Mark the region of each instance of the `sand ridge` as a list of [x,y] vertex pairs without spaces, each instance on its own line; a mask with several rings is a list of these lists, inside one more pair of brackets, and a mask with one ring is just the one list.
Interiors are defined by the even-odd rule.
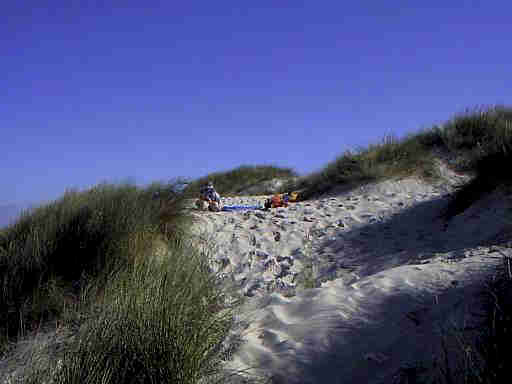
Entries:
[[[325,195],[315,199],[268,211],[196,213],[195,235],[216,245],[212,266],[249,298],[239,316],[245,326],[245,343],[229,364],[233,368],[244,369],[258,365],[254,372],[272,376],[275,382],[294,383],[340,382],[355,383],[386,382],[411,360],[430,357],[436,347],[432,335],[436,324],[444,322],[471,301],[469,292],[476,292],[479,282],[495,268],[509,248],[491,248],[485,243],[508,227],[506,212],[512,205],[509,198],[496,191],[447,223],[438,217],[455,189],[468,180],[470,176],[458,175],[439,163],[442,181],[432,184],[414,177],[370,184],[353,190]],[[223,204],[262,204],[267,196],[223,198]],[[314,282],[316,289],[304,289],[305,281]]]

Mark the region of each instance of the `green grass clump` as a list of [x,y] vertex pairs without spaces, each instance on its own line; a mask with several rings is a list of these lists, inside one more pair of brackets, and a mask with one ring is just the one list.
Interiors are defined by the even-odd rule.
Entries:
[[456,116],[445,124],[442,131],[443,141],[446,146],[453,151],[472,150],[476,148],[480,148],[486,151],[495,151],[496,147],[508,140],[507,135],[504,131],[512,120],[512,108],[502,106],[490,107],[492,108],[468,110],[464,113]]
[[[34,330],[42,323],[58,316],[65,309],[64,304],[76,301],[85,276],[98,277],[129,263],[130,259],[148,247],[159,236],[170,239],[179,237],[176,224],[183,220],[175,203],[166,202],[167,210],[163,208],[164,204],[162,198],[153,198],[155,191],[162,191],[161,195],[169,197],[167,186],[155,184],[144,190],[129,184],[116,185],[102,184],[83,192],[67,191],[62,198],[51,203],[23,213],[18,221],[4,229],[0,234],[0,333],[4,342],[22,333]],[[167,212],[167,221],[162,220],[162,215]]]
[[247,188],[275,178],[289,178],[297,176],[295,172],[291,169],[268,165],[253,166],[243,165],[229,171],[212,173],[204,177],[195,180],[186,187],[185,193],[192,195],[197,195],[202,185],[209,181],[213,183],[215,188],[220,195],[235,195]]
[[512,185],[512,168],[508,165],[512,164],[512,108],[497,107],[486,111],[475,112],[466,116],[459,116],[447,124],[444,135],[447,147],[464,158],[462,169],[471,171],[476,176],[455,194],[454,199],[442,215],[448,219],[462,212],[474,202],[500,185]]
[[225,293],[221,288],[216,276],[209,272],[206,258],[198,251],[183,243],[168,247],[162,258],[139,258],[134,264],[118,273],[105,286],[97,312],[81,329],[73,341],[69,342],[61,355],[45,365],[35,365],[25,379],[26,383],[39,383],[51,380],[55,383],[195,383],[208,379],[213,380],[225,376],[221,365],[230,355],[230,344],[226,342],[233,323],[235,302],[227,305]]

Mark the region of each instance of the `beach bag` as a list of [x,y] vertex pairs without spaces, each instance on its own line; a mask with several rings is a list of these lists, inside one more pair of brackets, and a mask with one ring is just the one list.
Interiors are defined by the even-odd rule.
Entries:
[[281,195],[277,194],[271,197],[272,208],[275,208],[283,206],[283,201]]

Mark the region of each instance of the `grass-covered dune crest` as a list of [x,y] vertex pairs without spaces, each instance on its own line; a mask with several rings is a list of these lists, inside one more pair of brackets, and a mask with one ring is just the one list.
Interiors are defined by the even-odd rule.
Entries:
[[441,126],[437,126],[407,135],[403,138],[397,138],[392,135],[385,136],[380,142],[352,151],[347,151],[318,171],[301,177],[284,186],[283,190],[301,190],[304,199],[320,195],[342,186],[352,188],[362,184],[386,179],[405,177],[414,175],[434,182],[438,177],[434,160],[440,157],[455,171],[479,175],[470,189],[479,189],[476,193],[469,193],[476,197],[480,192],[511,179],[511,174],[504,166],[510,159],[512,148],[512,107],[497,106],[484,109],[473,109],[457,115]]
[[197,194],[201,186],[207,182],[212,182],[218,192],[222,195],[236,195],[249,188],[257,186],[273,179],[289,179],[296,178],[298,175],[293,169],[274,165],[242,165],[231,170],[223,172],[215,172],[194,180],[185,188],[184,192],[189,195],[193,195]]

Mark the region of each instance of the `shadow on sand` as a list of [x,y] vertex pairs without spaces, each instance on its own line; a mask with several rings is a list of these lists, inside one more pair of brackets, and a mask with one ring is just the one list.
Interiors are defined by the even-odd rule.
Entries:
[[[357,292],[350,287],[354,280],[346,282],[346,297],[341,298],[343,302],[358,302],[353,311],[345,318],[330,319],[317,313],[318,325],[309,330],[311,334],[325,334],[319,350],[318,339],[309,347],[307,341],[296,355],[283,355],[272,379],[273,384],[296,383],[411,383],[423,374],[432,373],[432,356],[441,356],[441,343],[447,327],[471,327],[478,317],[479,299],[478,294],[484,289],[481,276],[490,276],[496,269],[496,264],[491,263],[473,271],[471,276],[459,284],[455,281],[434,293],[419,286],[381,294],[373,298],[361,298],[361,292]],[[409,264],[422,264],[437,253],[443,253],[450,261],[469,262],[468,249],[477,247],[501,229],[500,225],[482,227],[483,219],[492,217],[495,213],[485,201],[477,202],[481,207],[480,216],[472,218],[463,216],[446,221],[440,217],[450,202],[449,196],[415,204],[401,211],[387,220],[360,226],[348,231],[341,230],[329,239],[317,241],[318,258],[324,258],[323,264],[335,256],[363,278],[389,269]],[[342,312],[344,304],[339,307]]]

